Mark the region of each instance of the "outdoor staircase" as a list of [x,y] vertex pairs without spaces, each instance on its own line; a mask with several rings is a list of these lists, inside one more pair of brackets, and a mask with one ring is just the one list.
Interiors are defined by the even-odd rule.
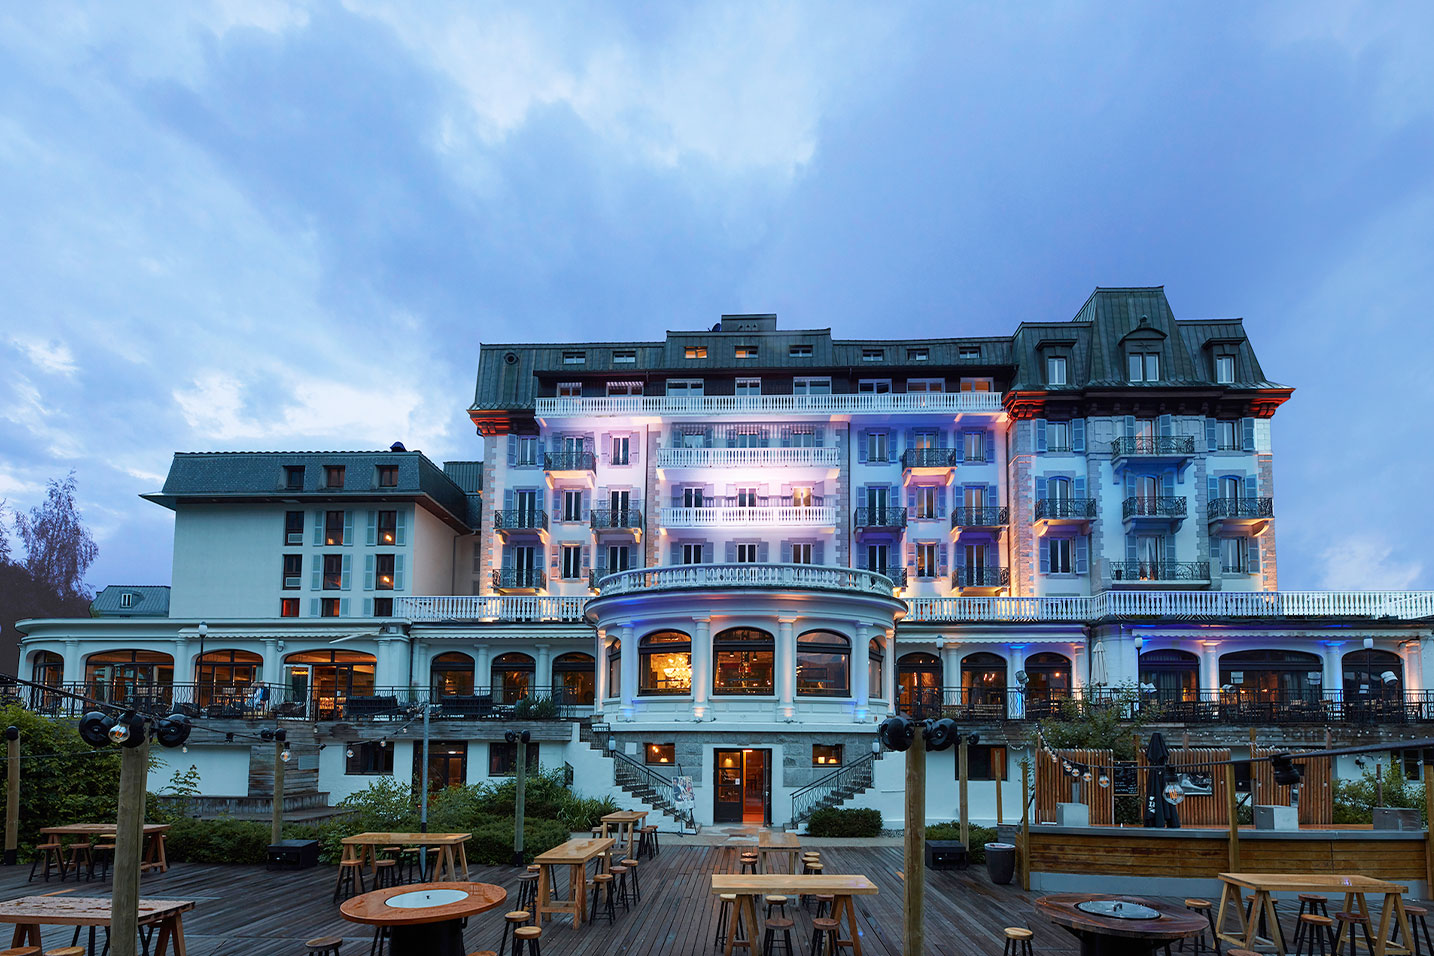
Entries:
[[[671,779],[618,751],[608,752],[604,743],[611,727],[607,724],[585,723],[579,727],[579,739],[587,743],[589,748],[609,758],[613,762],[614,785],[650,808],[684,827],[691,826],[696,833],[699,827],[690,810],[681,809],[673,802]],[[673,768],[681,773],[680,766]]]
[[854,762],[843,766],[792,793],[792,813],[786,828],[794,829],[804,822],[817,810],[839,806],[873,786],[875,760],[880,759],[881,754],[867,754]]

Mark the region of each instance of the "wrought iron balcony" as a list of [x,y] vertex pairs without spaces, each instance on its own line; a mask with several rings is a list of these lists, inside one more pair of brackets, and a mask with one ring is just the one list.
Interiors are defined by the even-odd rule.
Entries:
[[1035,520],[1061,519],[1086,520],[1096,517],[1097,508],[1096,500],[1091,498],[1043,498],[1037,500],[1035,507]]
[[1195,451],[1195,442],[1192,436],[1154,436],[1146,437],[1128,436],[1115,439],[1111,442],[1112,457],[1180,457],[1193,455]]
[[1144,517],[1155,518],[1182,518],[1186,516],[1187,508],[1187,500],[1185,496],[1135,496],[1124,499],[1122,507],[1124,518]]
[[563,451],[544,453],[544,469],[550,471],[595,471],[595,456],[593,452],[580,451]]
[[534,509],[514,509],[494,511],[494,528],[501,531],[528,530],[546,530],[548,526],[548,516],[546,511]]
[[952,528],[971,527],[993,527],[1006,525],[1009,521],[1009,508],[1004,506],[996,507],[962,507],[953,508],[952,517]]
[[884,569],[876,569],[876,573],[884,575],[892,581],[893,587],[898,588],[904,588],[907,583],[907,569],[904,567],[893,567],[895,566]]
[[640,529],[642,525],[642,513],[640,509],[631,507],[623,509],[590,509],[590,527],[595,531],[606,530],[625,530]]
[[545,588],[546,584],[545,574],[541,569],[527,568],[500,568],[491,571],[492,586],[498,591],[532,590],[539,590]]
[[1211,520],[1220,519],[1267,519],[1273,517],[1272,497],[1251,497],[1247,498],[1227,497],[1210,499],[1208,505],[1208,515]]
[[956,450],[949,448],[908,448],[901,456],[902,469],[923,468],[950,468],[956,466]]
[[966,588],[990,588],[1005,587],[1009,585],[1010,569],[1005,567],[959,567],[952,573],[952,587],[957,589]]
[[859,529],[897,529],[906,527],[908,516],[906,507],[857,507],[855,511],[855,527]]
[[1209,579],[1210,567],[1206,562],[1122,561],[1110,562],[1111,575],[1112,581],[1148,581],[1152,582],[1175,581],[1205,581]]

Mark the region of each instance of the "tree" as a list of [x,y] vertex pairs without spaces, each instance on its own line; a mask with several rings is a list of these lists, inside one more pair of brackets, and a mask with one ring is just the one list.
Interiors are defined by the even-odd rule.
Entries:
[[11,548],[4,520],[6,501],[5,499],[0,499],[0,565],[11,564]]
[[35,582],[47,588],[61,599],[88,596],[83,576],[98,555],[98,549],[84,524],[75,502],[76,474],[72,471],[63,479],[53,479],[48,482],[47,498],[43,504],[32,509],[28,515],[16,512],[17,528],[26,552],[24,566]]

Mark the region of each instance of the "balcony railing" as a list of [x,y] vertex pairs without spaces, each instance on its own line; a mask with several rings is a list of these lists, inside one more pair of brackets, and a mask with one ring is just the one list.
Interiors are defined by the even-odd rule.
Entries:
[[515,509],[494,511],[494,525],[497,530],[546,530],[548,526],[548,515],[546,511],[531,509]]
[[875,529],[897,529],[906,527],[908,518],[907,507],[859,507],[855,509],[854,523],[856,528]]
[[510,590],[536,590],[543,589],[546,585],[545,573],[540,569],[508,568],[492,569],[491,576],[492,585],[495,589]]
[[1003,396],[998,392],[927,392],[923,393],[874,393],[807,395],[717,396],[644,396],[601,398],[540,398],[535,401],[535,414],[542,418],[621,416],[708,416],[728,414],[791,414],[824,415],[839,414],[925,412],[944,414],[972,412],[1002,412]]
[[796,588],[835,591],[850,591],[891,596],[892,581],[884,575],[862,569],[801,564],[735,563],[726,564],[678,565],[622,571],[610,575],[601,582],[601,597],[655,590],[736,588]]
[[703,448],[680,447],[659,449],[658,454],[658,466],[664,468],[701,467],[790,467],[813,466],[837,467],[841,461],[838,449],[834,447],[737,447]]
[[885,576],[891,580],[894,588],[900,589],[906,586],[908,579],[908,570],[904,567],[889,567],[877,572]]
[[1207,581],[1210,576],[1210,566],[1207,562],[1119,561],[1110,563],[1112,581]]
[[1009,520],[1009,508],[1004,506],[996,507],[961,507],[953,508],[952,517],[952,528],[971,527],[993,527],[1005,525]]
[[415,621],[509,621],[532,622],[580,622],[584,620],[584,611],[588,598],[583,596],[492,595],[415,596],[395,596],[394,617]]
[[1007,567],[959,567],[952,572],[952,588],[988,587],[1005,587],[1009,585],[1010,571]]
[[637,529],[642,527],[642,513],[640,509],[631,507],[623,509],[599,509],[595,508],[590,510],[590,526],[593,530],[612,529]]
[[945,468],[956,467],[956,450],[948,448],[909,448],[902,453],[901,464],[904,469],[919,468]]
[[595,471],[595,456],[593,452],[579,451],[544,452],[544,469],[550,471]]
[[799,526],[810,527],[829,526],[835,523],[835,507],[817,505],[800,507],[763,505],[741,506],[731,504],[708,507],[667,507],[660,510],[660,523],[667,528],[699,528],[733,526]]
[[1037,500],[1035,507],[1035,519],[1090,519],[1096,516],[1097,509],[1096,498],[1043,498]]
[[1115,439],[1111,442],[1112,457],[1180,457],[1193,455],[1195,450],[1194,438],[1190,436],[1160,436],[1140,437],[1128,436]]
[[1134,496],[1123,499],[1122,508],[1124,518],[1140,517],[1181,518],[1186,517],[1187,501],[1185,496]]
[[1226,497],[1210,499],[1208,503],[1208,515],[1210,519],[1254,519],[1269,518],[1273,517],[1272,497],[1252,497],[1248,498]]

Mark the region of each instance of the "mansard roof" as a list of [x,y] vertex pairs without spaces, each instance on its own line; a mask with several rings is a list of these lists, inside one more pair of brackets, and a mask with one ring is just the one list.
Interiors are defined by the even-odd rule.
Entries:
[[[97,594],[90,604],[91,614],[96,617],[168,617],[171,587],[152,585],[108,585]],[[125,594],[130,596],[126,601]]]

